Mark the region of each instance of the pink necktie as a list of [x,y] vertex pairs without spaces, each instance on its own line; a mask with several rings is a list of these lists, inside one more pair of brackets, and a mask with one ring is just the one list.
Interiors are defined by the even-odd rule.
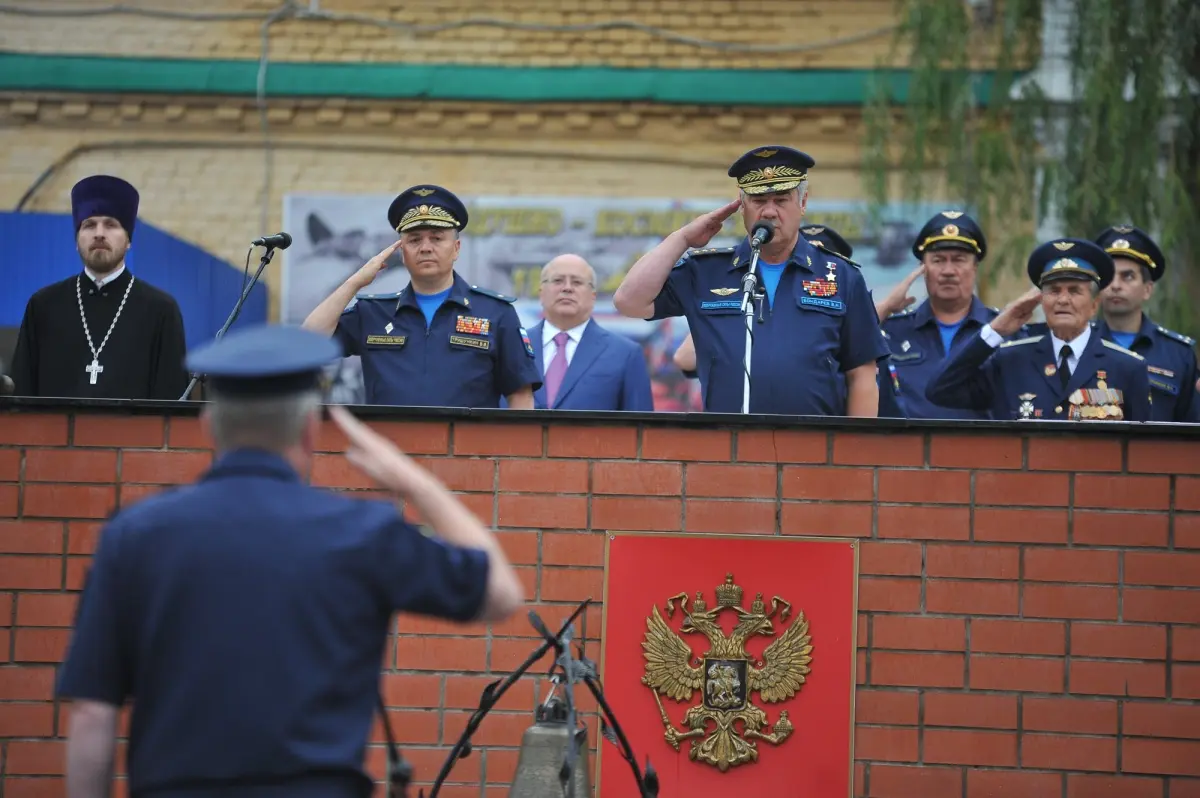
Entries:
[[569,335],[565,332],[558,332],[553,339],[556,345],[556,353],[545,374],[545,381],[547,401],[547,406],[552,408],[568,366],[566,354],[566,346]]

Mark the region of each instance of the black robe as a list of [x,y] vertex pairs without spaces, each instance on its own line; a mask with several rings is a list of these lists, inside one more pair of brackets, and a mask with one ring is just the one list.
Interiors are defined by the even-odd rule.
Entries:
[[100,347],[133,276],[127,268],[118,278],[98,289],[85,272],[39,290],[29,299],[20,328],[11,372],[16,396],[179,400],[189,380],[184,363],[186,347],[182,313],[172,296],[140,279],[135,279],[126,304],[97,360],[103,369],[93,385],[87,368],[94,359],[82,324],[76,290],[77,278],[93,346]]

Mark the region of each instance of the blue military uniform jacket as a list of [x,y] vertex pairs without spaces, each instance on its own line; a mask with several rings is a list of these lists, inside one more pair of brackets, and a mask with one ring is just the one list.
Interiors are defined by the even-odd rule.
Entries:
[[428,325],[410,285],[398,293],[359,296],[342,314],[334,334],[347,356],[361,356],[367,403],[388,405],[499,408],[501,399],[529,385],[535,389],[542,384],[535,363],[532,345],[512,304],[513,298],[469,284],[456,273],[449,295]]
[[489,562],[484,552],[444,544],[403,521],[392,503],[354,499],[311,487],[280,457],[256,450],[238,450],[222,456],[198,483],[146,499],[114,516],[102,533],[79,605],[75,631],[60,677],[59,695],[117,705],[133,700],[128,759],[130,794],[178,795],[186,786],[230,796],[255,795],[254,785],[278,785],[277,794],[307,796],[366,796],[373,785],[361,769],[372,723],[385,644],[396,610],[464,621],[478,616],[484,601]]
[[[905,410],[910,418],[939,419],[987,419],[990,414],[987,410],[941,407],[930,402],[926,397],[926,387],[947,356],[940,331],[929,300],[927,299],[914,307],[888,317],[882,324],[887,336],[891,352],[890,362],[893,367]],[[983,304],[977,297],[973,297],[969,311],[952,339],[952,349],[962,345],[999,314],[999,310]]]
[[1048,332],[1023,338],[1008,340],[993,350],[979,333],[956,348],[931,378],[926,390],[926,400],[941,406],[988,411],[998,420],[1024,419],[1073,420],[1099,418],[1097,413],[1107,407],[1120,405],[1124,421],[1148,421],[1150,417],[1150,389],[1143,357],[1101,338],[1093,326],[1091,335],[1066,388],[1062,388],[1056,372],[1056,361]]
[[[764,299],[761,324],[755,316],[750,395],[750,413],[797,415],[845,415],[846,408],[844,372],[885,358],[888,349],[881,335],[876,312],[859,269],[840,256],[816,247],[801,236],[778,283],[773,307]],[[695,250],[681,257],[655,301],[653,319],[685,316],[693,333],[705,412],[741,413],[743,398],[746,325],[741,310],[741,281],[750,264],[751,249],[746,239],[738,247]]]
[[[553,409],[650,412],[654,411],[652,391],[647,365],[641,348],[632,340],[607,330],[591,318],[582,333],[556,396]],[[543,321],[533,326],[529,332],[534,348],[538,374],[544,374],[546,367],[543,352]],[[545,386],[535,390],[535,408],[547,409]]]
[[[1128,348],[1145,358],[1150,386],[1153,392],[1152,421],[1200,423],[1200,402],[1197,398],[1197,359],[1194,339],[1156,325],[1147,315],[1143,314],[1141,328]],[[1102,318],[1095,326],[1102,337],[1115,341],[1114,334]]]

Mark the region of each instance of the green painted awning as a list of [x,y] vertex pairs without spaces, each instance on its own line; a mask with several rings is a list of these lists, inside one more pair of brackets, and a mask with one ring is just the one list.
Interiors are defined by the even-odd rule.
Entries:
[[[304,63],[274,62],[269,65],[266,90],[271,97],[337,97],[371,99],[415,99],[512,102],[647,102],[677,104],[774,106],[862,106],[875,80],[885,79],[895,101],[905,102],[909,77],[904,71],[838,70],[651,69],[592,66],[570,68],[401,63]],[[129,58],[0,53],[0,90],[105,93],[140,93],[197,95],[255,95],[259,65],[257,61]],[[992,84],[991,73],[978,73],[979,102],[985,103]]]

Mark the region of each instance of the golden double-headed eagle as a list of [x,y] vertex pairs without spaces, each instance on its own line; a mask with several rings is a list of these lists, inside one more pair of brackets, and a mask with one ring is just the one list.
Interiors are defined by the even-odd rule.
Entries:
[[[800,691],[810,670],[812,648],[809,626],[802,610],[787,629],[764,650],[762,662],[754,662],[746,650],[747,640],[756,635],[774,636],[775,620],[786,621],[792,610],[790,603],[775,595],[768,612],[759,592],[748,611],[741,606],[743,591],[728,573],[723,585],[716,587],[717,606],[710,610],[699,591],[689,609],[687,592],[673,596],[665,602],[667,617],[673,617],[677,606],[684,615],[680,630],[685,633],[702,633],[709,639],[710,649],[698,659],[686,642],[668,626],[656,605],[647,619],[643,648],[646,665],[642,683],[652,690],[665,728],[664,739],[678,752],[682,740],[691,739],[689,758],[715,766],[721,771],[758,759],[756,739],[779,745],[795,730],[785,709],[768,733],[768,714],[749,700],[756,691],[764,702],[775,703],[792,698]],[[701,691],[702,700],[684,713],[684,730],[676,729],[663,706],[662,695],[679,702],[690,702],[695,691]],[[732,633],[727,636],[720,624],[720,615],[727,611],[739,616]]]

